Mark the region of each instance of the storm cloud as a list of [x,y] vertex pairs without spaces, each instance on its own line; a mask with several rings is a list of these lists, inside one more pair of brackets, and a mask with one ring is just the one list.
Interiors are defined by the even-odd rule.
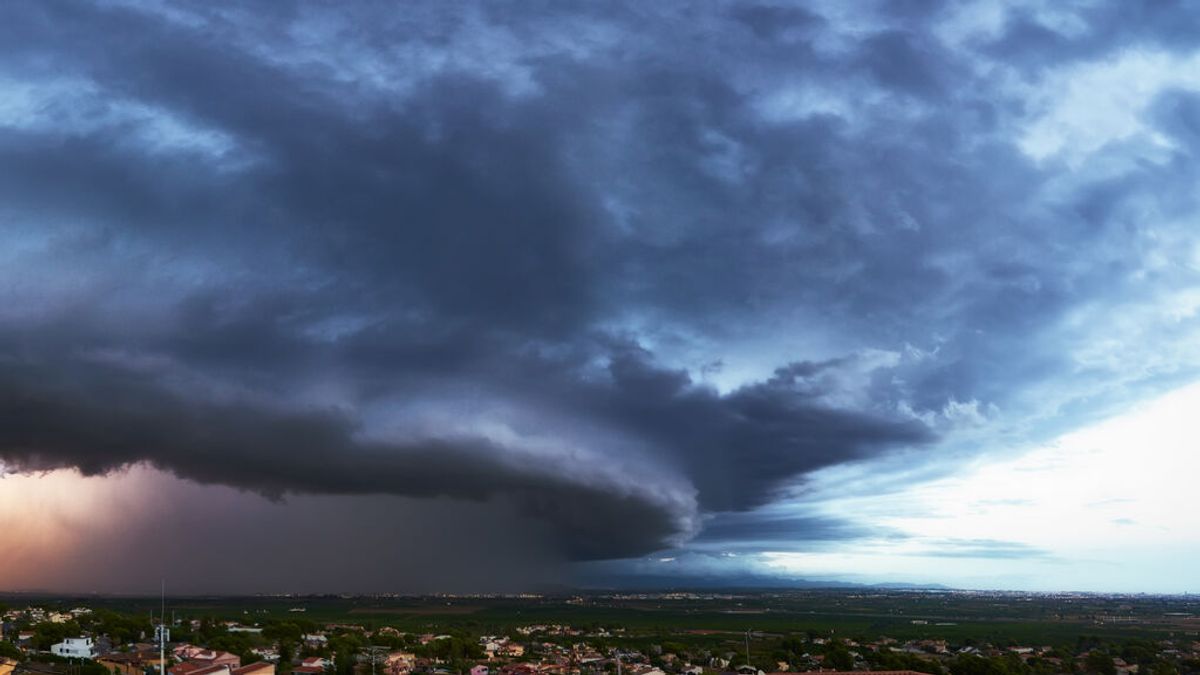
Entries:
[[[812,542],[867,536],[861,528],[787,507],[820,469],[894,456],[946,471],[959,459],[999,449],[980,443],[981,429],[1013,446],[1106,414],[1120,401],[1194,376],[1196,251],[1188,234],[1195,205],[1196,82],[1167,77],[1136,106],[1111,108],[1059,83],[1104,77],[1103,65],[1156,70],[1197,58],[1178,37],[1177,9],[1050,11],[1037,5],[971,9],[970,3],[878,5],[849,16],[834,3],[624,3],[589,6],[552,3],[281,3],[214,6],[201,2],[9,3],[0,12],[0,451],[8,472],[72,469],[99,476],[144,463],[194,482],[229,486],[286,502],[300,495],[394,496],[500,505],[548,532],[554,555],[571,560],[631,558],[674,547]],[[1101,120],[1081,128],[1069,111],[1089,104]]]

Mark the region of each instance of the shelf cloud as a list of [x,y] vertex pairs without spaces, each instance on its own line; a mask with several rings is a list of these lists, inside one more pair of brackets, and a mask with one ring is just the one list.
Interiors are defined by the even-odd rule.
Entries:
[[[0,462],[7,473],[70,471],[102,477],[144,464],[193,483],[234,488],[278,502],[320,496],[444,499],[498,509],[546,535],[547,562],[637,559],[663,550],[783,550],[879,535],[879,530],[826,517],[808,499],[819,471],[878,461],[879,472],[938,472],[1073,428],[1196,376],[1195,146],[1200,83],[1183,76],[1140,78],[1132,99],[1103,95],[1113,68],[1132,77],[1196,58],[1184,36],[1195,17],[1169,5],[1054,9],[1027,3],[971,14],[964,3],[872,5],[850,13],[822,1],[803,8],[769,3],[620,3],[589,7],[519,3],[239,3],[133,2],[11,2],[0,12]],[[961,538],[941,556],[1043,554],[984,535]],[[1084,91],[1062,84],[1079,76],[1097,85]]]

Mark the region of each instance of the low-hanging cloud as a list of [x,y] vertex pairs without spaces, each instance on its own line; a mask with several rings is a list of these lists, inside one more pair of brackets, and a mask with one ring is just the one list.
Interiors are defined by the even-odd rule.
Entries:
[[[528,421],[504,400],[484,401],[482,409],[501,411],[478,419],[465,401],[433,399],[424,406],[460,408],[458,418],[417,416],[396,428],[371,424],[374,391],[360,405],[365,409],[298,407],[285,396],[216,395],[188,380],[181,384],[161,361],[140,362],[103,353],[67,354],[37,346],[29,337],[7,347],[15,357],[0,367],[0,459],[6,468],[22,472],[72,468],[93,476],[144,462],[198,482],[229,485],[277,498],[293,493],[361,495],[372,494],[512,501],[520,512],[554,526],[564,556],[579,559],[637,556],[686,539],[697,531],[704,511],[745,509],[765,502],[791,477],[895,443],[924,441],[921,426],[824,408],[807,393],[783,385],[783,377],[724,396],[692,384],[684,374],[653,369],[641,355],[618,355],[610,363],[611,378],[600,382],[564,378],[541,393],[547,406],[588,409],[593,428]],[[625,447],[605,437],[606,428],[641,443]],[[384,401],[384,412],[404,410],[404,402]],[[54,343],[54,331],[38,340]],[[513,396],[535,396],[514,388]]]

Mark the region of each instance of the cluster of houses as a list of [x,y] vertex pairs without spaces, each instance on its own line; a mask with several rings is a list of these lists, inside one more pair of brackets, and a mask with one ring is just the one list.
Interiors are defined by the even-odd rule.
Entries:
[[91,608],[80,607],[65,611],[48,610],[41,607],[27,607],[29,608],[11,610],[7,611],[1,618],[7,621],[19,618],[26,618],[35,623],[49,622],[57,624],[66,623],[92,613]]
[[[37,654],[47,654],[70,663],[90,662],[100,665],[115,675],[144,675],[155,672],[162,673],[164,666],[171,675],[275,675],[275,665],[270,663],[259,663],[243,667],[238,657],[231,654],[195,648],[176,652],[163,660],[158,644],[133,643],[116,650],[107,637],[87,635],[69,636],[41,651],[35,648],[36,630],[14,629],[16,625],[61,624],[92,614],[92,609],[80,607],[67,611],[51,611],[38,607],[7,610],[0,618],[0,639],[11,643],[37,663]],[[21,669],[16,659],[6,658],[0,661],[0,675],[11,675]],[[50,673],[59,672],[52,666],[43,663],[24,667],[27,672]],[[66,672],[75,672],[69,667]]]
[[243,666],[240,657],[228,652],[212,650],[187,644],[173,647],[172,658],[179,663],[172,665],[168,664],[167,671],[168,675],[276,675],[276,665],[270,662],[262,661]]
[[62,643],[54,644],[49,651],[55,656],[71,659],[84,659],[96,662],[117,675],[142,675],[155,671],[161,672],[165,664],[168,675],[276,675],[276,664],[264,661],[243,666],[240,657],[228,652],[211,650],[190,645],[181,645],[174,648],[164,661],[158,645],[137,642],[124,651],[113,651],[99,652],[96,641],[89,637],[66,638]]
[[[329,624],[319,631],[301,635],[304,656],[281,663],[279,645],[256,637],[252,662],[245,664],[239,655],[201,645],[175,644],[162,656],[158,644],[136,643],[113,649],[102,636],[73,636],[51,646],[48,652],[57,657],[90,661],[101,665],[114,675],[301,675],[325,675],[335,667],[335,659],[352,658],[363,675],[464,675],[515,675],[587,675],[619,670],[622,675],[775,675],[800,672],[827,672],[835,669],[829,659],[829,640],[816,635],[803,640],[809,651],[796,655],[792,662],[778,662],[769,673],[733,661],[733,652],[718,655],[705,652],[701,662],[692,662],[693,655],[666,653],[656,646],[651,654],[611,647],[614,638],[627,637],[621,628],[594,628],[586,630],[567,625],[539,624],[517,627],[508,635],[482,635],[477,640],[484,657],[454,673],[447,664],[425,655],[437,651],[416,648],[452,638],[444,634],[406,634],[387,626],[372,632],[359,625]],[[870,641],[838,640],[838,648],[849,654],[856,674],[869,672],[869,655],[892,652],[911,655],[926,661],[947,663],[961,656],[1010,657],[1066,666],[1058,652],[1049,646],[955,646],[941,639],[899,641],[883,637]],[[377,643],[408,644],[412,650],[373,648],[370,653],[345,655],[330,653],[330,638],[349,632],[357,633]],[[27,621],[60,623],[90,612],[85,607],[59,613],[31,608],[17,611]],[[1200,641],[1185,645],[1163,643],[1162,651],[1178,658],[1200,659]],[[229,633],[261,635],[264,628],[228,621],[223,626]],[[29,650],[30,631],[20,631],[0,637]],[[1139,675],[1138,666],[1115,658],[1115,675]],[[0,675],[14,675],[18,662],[0,657]],[[870,671],[874,675],[920,675],[909,671]],[[1087,657],[1087,650],[1072,657]]]

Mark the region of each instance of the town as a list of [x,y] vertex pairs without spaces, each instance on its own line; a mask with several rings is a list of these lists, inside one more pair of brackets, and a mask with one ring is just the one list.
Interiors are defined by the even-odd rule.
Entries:
[[[733,596],[691,594],[600,595],[549,600],[535,596],[505,599],[503,616],[486,609],[487,598],[422,598],[417,604],[390,610],[380,604],[353,609],[337,620],[319,602],[296,598],[293,606],[251,604],[240,610],[188,601],[175,608],[140,613],[115,608],[111,602],[67,605],[61,600],[0,605],[0,675],[765,675],[798,672],[926,673],[931,675],[1049,675],[1054,673],[1094,673],[1098,675],[1183,675],[1200,672],[1200,628],[1191,613],[1156,606],[1153,613],[1136,601],[1088,605],[1090,624],[1065,623],[1067,627],[1092,626],[1071,638],[1060,618],[1040,626],[1044,639],[1003,637],[993,628],[971,635],[972,623],[901,617],[849,630],[833,619],[793,617],[780,608],[778,595],[745,596],[726,610]],[[848,616],[879,615],[881,598],[895,606],[908,601],[914,608],[939,596],[805,595],[809,607],[831,602],[847,607]],[[577,623],[520,620],[522,614],[546,614],[546,606],[585,612]],[[644,615],[656,609],[703,617],[670,624],[672,613],[648,621]],[[992,604],[999,615],[1023,605],[1021,597]],[[985,599],[968,598],[949,608],[964,613]],[[1012,623],[1028,636],[1038,636],[1039,624]],[[743,628],[747,621],[762,621],[769,629]]]

